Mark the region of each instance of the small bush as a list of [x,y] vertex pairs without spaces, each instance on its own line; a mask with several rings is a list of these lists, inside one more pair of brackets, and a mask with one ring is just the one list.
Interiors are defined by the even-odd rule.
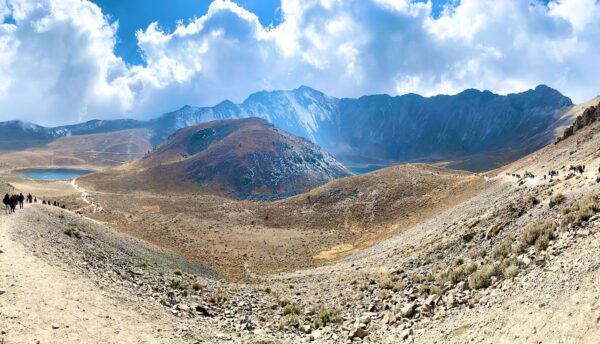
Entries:
[[228,301],[228,297],[226,293],[221,290],[219,290],[209,296],[207,301],[213,304],[219,305],[223,304]]
[[521,241],[520,239],[522,250],[530,246],[535,245],[538,240],[541,240],[540,246],[543,246],[543,241],[548,241],[554,237],[554,232],[556,229],[556,225],[553,220],[546,219],[548,220],[542,220],[529,226],[525,228],[521,234]]
[[535,245],[536,251],[539,252],[543,251],[547,249],[549,245],[549,238],[546,236],[541,236],[536,240]]
[[292,314],[281,318],[279,322],[279,328],[280,330],[284,330],[290,328],[296,328],[300,327],[300,320],[298,316],[293,314]]
[[552,196],[549,202],[549,207],[551,208],[555,207],[555,206],[563,203],[566,199],[566,197],[565,196],[561,194],[557,194],[557,195]]
[[377,294],[377,298],[381,300],[385,300],[391,297],[391,293],[387,290],[383,289],[384,290],[380,290]]
[[313,323],[314,328],[319,328],[327,326],[329,324],[338,323],[342,321],[342,319],[338,311],[334,309],[328,308],[324,306],[321,306],[318,311],[317,315]]
[[479,289],[488,287],[491,283],[492,277],[497,276],[498,272],[494,266],[490,265],[486,265],[481,267],[469,277],[468,284],[470,289]]
[[506,278],[511,279],[512,279],[518,275],[519,271],[519,267],[514,265],[510,265],[504,270],[503,274]]
[[503,228],[501,224],[496,224],[490,228],[486,234],[486,239],[490,239],[498,235],[499,233]]
[[288,298],[284,296],[280,296],[278,300],[278,302],[279,306],[283,308],[291,304]]
[[192,284],[192,289],[196,291],[199,291],[204,289],[205,287],[206,286],[202,283],[197,281]]
[[600,197],[596,195],[587,198],[579,201],[575,203],[572,207],[562,209],[563,218],[561,222],[561,227],[567,227],[571,223],[582,222],[587,221],[593,216],[600,211]]
[[540,202],[536,197],[532,195],[528,195],[525,199],[525,203],[531,207],[536,205],[540,203]]
[[181,279],[172,279],[171,282],[171,287],[175,289],[185,290],[189,289],[190,285]]
[[285,306],[282,311],[283,315],[300,315],[301,311],[302,311],[300,307],[294,304],[289,304]]
[[493,257],[498,260],[501,260],[507,257],[511,254],[512,250],[513,237],[511,236],[507,236],[504,240],[493,249]]
[[79,230],[78,229],[73,227],[74,228],[68,228],[64,230],[64,234],[65,234],[70,237],[81,238],[81,234]]
[[453,284],[466,280],[470,274],[471,274],[477,269],[477,265],[472,262],[464,263],[461,265],[454,268],[450,268],[442,272],[436,276],[436,280],[438,284],[442,286],[449,281]]

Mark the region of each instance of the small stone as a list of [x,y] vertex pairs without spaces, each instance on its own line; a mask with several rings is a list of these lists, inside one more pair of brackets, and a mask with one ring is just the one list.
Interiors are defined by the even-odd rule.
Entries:
[[0,295],[2,295],[6,293],[6,290],[2,289],[0,289]]
[[368,332],[361,326],[359,327],[354,327],[350,332],[348,336],[349,339],[360,338],[362,339],[368,335]]
[[416,304],[412,303],[404,306],[400,311],[402,316],[406,318],[410,318],[414,315],[416,307]]
[[259,336],[266,336],[267,334],[267,332],[263,329],[256,329],[252,332],[256,335]]
[[367,325],[368,324],[371,322],[371,316],[369,315],[365,315],[359,318],[359,323]]
[[51,325],[52,329],[56,330],[60,328],[60,326],[56,324],[53,324]]

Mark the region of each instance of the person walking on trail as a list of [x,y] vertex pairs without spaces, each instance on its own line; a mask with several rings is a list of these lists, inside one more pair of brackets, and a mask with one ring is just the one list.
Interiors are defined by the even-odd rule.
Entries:
[[18,195],[15,194],[10,197],[10,203],[9,201],[10,207],[10,211],[11,213],[15,213],[15,210],[17,206],[18,202]]
[[33,204],[33,196],[30,194],[28,194],[26,198],[27,199],[27,203],[31,204],[32,202]]
[[10,214],[10,198],[9,194],[6,194],[3,199],[3,201],[2,201],[5,207],[5,212],[7,215]]
[[18,202],[20,210],[21,209],[23,209],[25,197],[21,192],[18,197]]

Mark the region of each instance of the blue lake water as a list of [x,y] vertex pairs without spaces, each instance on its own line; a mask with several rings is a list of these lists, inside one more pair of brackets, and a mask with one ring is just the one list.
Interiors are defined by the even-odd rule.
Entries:
[[15,174],[30,179],[37,180],[54,181],[71,180],[77,177],[95,172],[91,170],[78,169],[60,168],[29,168],[31,169],[26,169],[15,171]]
[[390,166],[384,165],[351,165],[347,166],[352,172],[358,175],[363,174],[369,173]]

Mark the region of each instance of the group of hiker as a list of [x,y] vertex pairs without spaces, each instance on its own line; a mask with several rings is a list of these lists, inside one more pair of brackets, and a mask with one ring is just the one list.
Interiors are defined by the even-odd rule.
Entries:
[[[586,165],[571,165],[568,170],[583,176],[586,169]],[[543,175],[543,179],[545,180],[549,178],[551,181],[555,177],[559,176],[559,171],[555,170],[550,170],[548,173]],[[526,178],[535,179],[536,176],[530,171],[525,171],[524,176],[522,177]],[[507,173],[508,176],[511,176],[516,178],[521,179],[521,175],[514,173]],[[598,175],[595,182],[600,184],[600,166],[598,169]],[[565,169],[564,165],[562,169]]]
[[21,210],[26,200],[30,203],[32,202],[32,195],[25,196],[21,193],[17,195],[15,194],[9,195],[8,193],[3,197],[3,202],[5,209],[6,214],[13,214],[18,206]]
[[[25,201],[30,204],[38,203],[38,198],[30,194],[26,196],[21,193],[12,195],[7,193],[4,197],[2,201],[4,205],[5,209],[5,213],[8,215],[14,213],[17,208],[23,209]],[[55,201],[51,202],[51,201],[42,200],[42,205],[50,205],[58,207],[65,209],[65,205],[61,205],[59,202]]]

